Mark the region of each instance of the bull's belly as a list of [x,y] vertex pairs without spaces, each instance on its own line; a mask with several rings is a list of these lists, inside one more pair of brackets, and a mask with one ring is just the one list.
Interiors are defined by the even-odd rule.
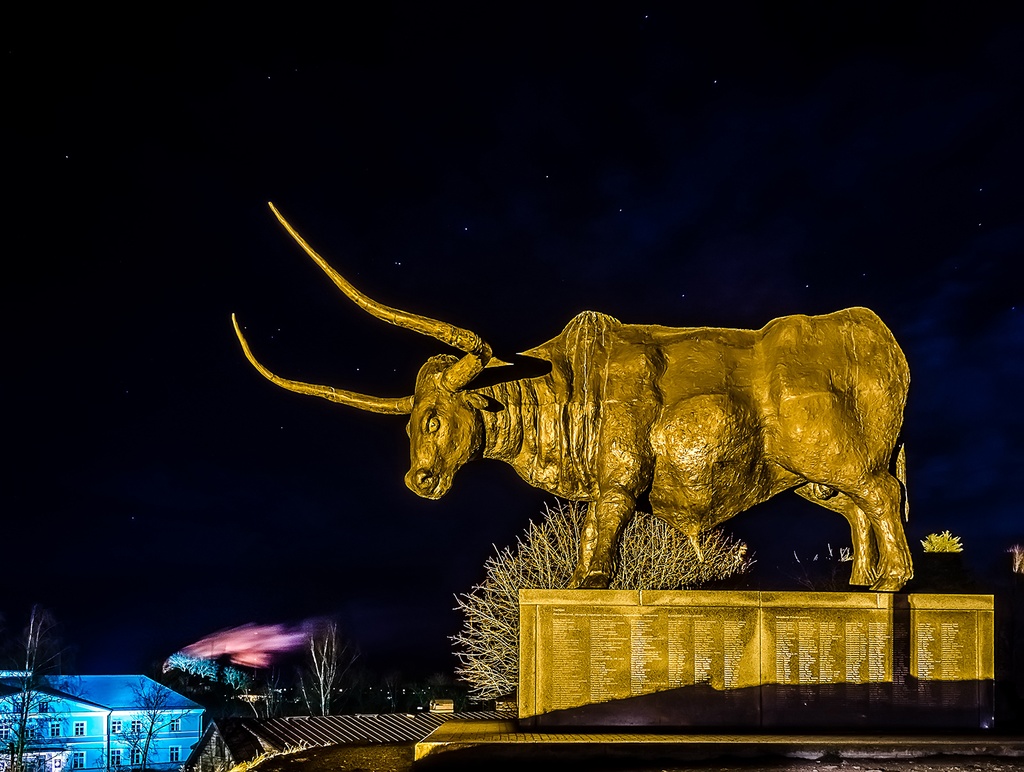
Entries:
[[652,448],[656,454],[650,500],[655,513],[682,530],[692,532],[711,527],[797,484],[798,478],[771,461],[765,453],[762,431],[755,413],[725,395],[700,395],[666,410],[652,432]]
[[682,518],[698,522],[701,529],[709,528],[798,484],[800,480],[789,472],[767,462],[735,463],[726,462],[681,466],[659,458],[656,462],[650,500],[656,514],[672,511]]

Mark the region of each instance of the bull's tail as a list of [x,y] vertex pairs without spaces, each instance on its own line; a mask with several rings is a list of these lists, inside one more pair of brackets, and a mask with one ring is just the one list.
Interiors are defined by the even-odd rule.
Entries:
[[901,442],[899,445],[895,461],[895,475],[899,482],[901,490],[901,508],[905,522],[909,522],[909,502],[908,491],[906,481],[906,464],[905,443]]

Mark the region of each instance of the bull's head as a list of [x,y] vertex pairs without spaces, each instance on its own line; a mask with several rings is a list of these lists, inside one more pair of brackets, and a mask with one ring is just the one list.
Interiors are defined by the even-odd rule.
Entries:
[[505,363],[492,358],[490,346],[477,335],[467,330],[380,304],[361,293],[336,271],[291,227],[271,203],[270,208],[288,232],[346,296],[372,315],[389,323],[431,336],[466,353],[460,358],[449,355],[431,357],[418,373],[414,395],[398,398],[381,398],[335,388],[289,380],[275,375],[256,360],[233,314],[234,328],[246,357],[261,374],[277,385],[297,393],[308,394],[373,412],[411,415],[407,428],[411,447],[411,465],[405,479],[407,485],[415,494],[436,500],[449,490],[455,471],[479,453],[483,442],[483,423],[479,411],[487,405],[487,397],[465,389],[486,367]]

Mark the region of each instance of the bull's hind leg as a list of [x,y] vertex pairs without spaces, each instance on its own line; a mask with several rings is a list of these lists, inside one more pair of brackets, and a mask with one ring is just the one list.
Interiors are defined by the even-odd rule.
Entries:
[[902,494],[899,482],[885,470],[865,479],[844,491],[867,516],[871,524],[877,543],[879,555],[876,577],[871,589],[892,592],[897,591],[913,577],[912,563],[909,549],[900,519]]
[[795,493],[812,502],[842,515],[850,523],[854,558],[850,581],[851,585],[871,586],[877,578],[876,570],[877,554],[870,521],[864,511],[857,506],[849,496],[833,488],[813,483],[809,483],[794,489]]

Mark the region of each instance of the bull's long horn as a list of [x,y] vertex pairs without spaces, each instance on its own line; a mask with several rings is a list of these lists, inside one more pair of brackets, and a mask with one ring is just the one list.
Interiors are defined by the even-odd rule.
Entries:
[[326,386],[305,383],[281,378],[267,369],[254,357],[233,313],[232,315],[234,329],[246,357],[258,372],[276,385],[298,393],[316,396],[338,403],[377,413],[396,414],[408,414],[412,412],[414,396],[399,398],[384,398],[370,396]]
[[480,337],[472,332],[441,321],[395,309],[372,300],[358,290],[324,260],[295,230],[283,217],[272,202],[268,202],[270,209],[292,237],[314,261],[349,298],[364,310],[383,321],[433,337],[464,352],[474,354],[483,359],[482,365],[486,367],[487,361],[490,357],[490,349]]

